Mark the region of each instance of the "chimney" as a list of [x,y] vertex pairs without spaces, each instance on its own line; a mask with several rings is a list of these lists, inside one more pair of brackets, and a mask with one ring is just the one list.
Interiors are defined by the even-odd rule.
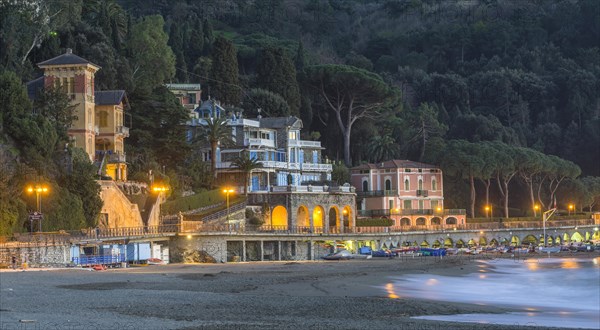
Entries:
[[66,54],[72,54],[72,49],[71,48],[67,48],[66,50]]

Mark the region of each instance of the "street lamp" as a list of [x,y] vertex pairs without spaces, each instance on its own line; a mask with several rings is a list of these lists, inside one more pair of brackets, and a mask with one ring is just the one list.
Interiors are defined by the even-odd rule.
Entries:
[[[36,208],[37,212],[41,218],[42,214],[42,208],[41,201],[42,203],[41,195],[48,192],[49,188],[44,185],[36,185],[34,186],[30,186],[27,188],[27,192],[31,194],[35,192],[36,196]],[[42,229],[42,222],[40,217],[39,221],[39,230],[41,233]],[[32,217],[30,221],[34,220],[33,219]],[[33,231],[32,229],[31,227],[31,231]]]
[[[170,190],[168,186],[156,185],[152,187],[152,191],[158,195],[159,197],[161,193],[165,193]],[[160,207],[161,204],[159,202],[159,210],[158,208],[159,214],[159,226],[161,226],[163,225],[162,221],[162,217]]]
[[569,216],[571,215],[571,211],[574,209],[574,205],[572,203],[568,205],[569,212]]
[[537,211],[539,210],[539,206],[540,205],[536,204],[534,206],[534,217],[537,217]]
[[489,218],[491,214],[491,217],[493,217],[493,210],[492,205],[486,205],[485,208],[486,213],[486,217],[488,217]]
[[227,217],[227,221],[229,222],[230,211],[229,208],[229,197],[230,193],[236,192],[234,190],[230,188],[227,188],[222,191],[226,194],[226,199]]

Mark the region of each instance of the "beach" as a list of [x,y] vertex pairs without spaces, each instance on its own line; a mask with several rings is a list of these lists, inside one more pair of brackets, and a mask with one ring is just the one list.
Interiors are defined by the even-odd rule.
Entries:
[[[398,292],[386,291],[386,283],[405,274],[423,274],[459,276],[477,272],[479,263],[476,256],[450,256],[445,258],[429,257],[335,261],[230,263],[226,264],[174,264],[93,271],[83,269],[0,271],[0,329],[201,329],[280,329],[284,328],[351,329],[544,329],[544,327],[512,325],[460,323],[416,319],[412,316],[481,313],[501,313],[515,310],[488,305],[433,301],[404,297]],[[592,253],[583,257],[597,257],[599,253]]]

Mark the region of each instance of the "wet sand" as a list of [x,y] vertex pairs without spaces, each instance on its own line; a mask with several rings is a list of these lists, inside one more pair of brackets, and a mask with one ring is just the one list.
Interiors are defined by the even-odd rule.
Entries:
[[232,329],[281,329],[285,328],[348,329],[544,329],[540,327],[489,324],[455,323],[415,319],[411,316],[469,313],[502,313],[510,310],[492,306],[472,305],[404,298],[397,292],[387,292],[385,286],[392,278],[408,274],[434,274],[458,276],[477,271],[477,257],[453,256],[441,259],[433,257],[337,261],[240,263],[222,264],[176,264],[96,271],[73,269],[38,271],[0,271],[0,329]]

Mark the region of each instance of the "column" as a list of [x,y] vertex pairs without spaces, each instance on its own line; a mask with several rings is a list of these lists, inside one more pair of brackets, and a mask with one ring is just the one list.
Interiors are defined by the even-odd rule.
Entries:
[[309,260],[315,260],[314,255],[314,247],[312,237],[309,241]]
[[281,241],[279,240],[277,241],[278,245],[278,261],[279,261],[283,260],[281,258]]
[[262,240],[260,240],[260,253],[261,253],[260,257],[260,261],[264,261],[264,241]]
[[245,262],[246,260],[246,244],[245,240],[246,239],[242,240],[242,256],[241,260]]

